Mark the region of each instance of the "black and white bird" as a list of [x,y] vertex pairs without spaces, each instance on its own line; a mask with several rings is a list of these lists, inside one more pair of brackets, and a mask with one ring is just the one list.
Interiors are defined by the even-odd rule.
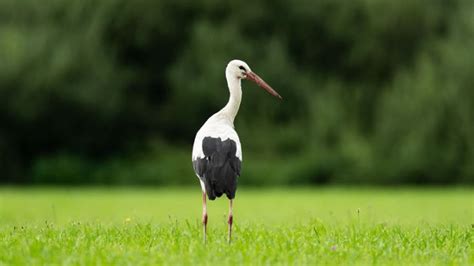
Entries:
[[242,95],[241,80],[245,79],[253,81],[272,95],[281,99],[283,98],[255,73],[251,71],[250,67],[244,62],[240,60],[233,60],[228,63],[225,73],[230,94],[229,101],[221,110],[210,117],[199,130],[196,135],[194,142],[192,154],[192,161],[195,172],[199,179],[202,190],[202,204],[203,210],[202,217],[204,241],[206,241],[207,225],[207,209],[206,196],[212,200],[225,194],[229,200],[228,229],[228,241],[231,242],[233,217],[232,210],[232,206],[237,187],[237,179],[241,174],[242,152],[241,145],[238,134],[234,129],[234,120],[238,112],[240,106]]

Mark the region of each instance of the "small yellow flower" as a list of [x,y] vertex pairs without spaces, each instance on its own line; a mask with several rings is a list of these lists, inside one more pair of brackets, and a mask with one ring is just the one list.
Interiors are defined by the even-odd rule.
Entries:
[[128,218],[125,218],[125,223],[130,223],[131,222],[131,218],[130,217],[126,217]]

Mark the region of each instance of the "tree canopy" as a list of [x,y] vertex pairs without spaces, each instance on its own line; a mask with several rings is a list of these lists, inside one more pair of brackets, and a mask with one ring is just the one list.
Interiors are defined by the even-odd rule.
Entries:
[[2,0],[0,4],[0,151],[1,183],[90,184],[180,184],[194,182],[190,158],[191,146],[195,133],[206,119],[225,104],[228,96],[224,73],[227,62],[236,58],[244,60],[285,98],[283,102],[277,102],[249,83],[243,82],[243,101],[236,123],[245,154],[242,176],[243,184],[267,184],[372,183],[381,184],[424,183],[474,183],[474,57],[474,2],[467,0],[442,1],[382,0],[335,1],[331,0],[261,1],[220,1],[210,0],[146,1],[104,0],[66,1]]

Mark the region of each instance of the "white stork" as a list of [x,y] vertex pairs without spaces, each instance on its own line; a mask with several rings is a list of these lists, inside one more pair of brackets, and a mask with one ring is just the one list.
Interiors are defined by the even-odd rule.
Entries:
[[196,135],[194,142],[192,154],[192,161],[195,172],[199,179],[202,190],[202,205],[203,209],[202,218],[204,238],[204,242],[206,242],[207,223],[208,218],[207,213],[206,195],[211,201],[225,193],[229,201],[228,230],[228,241],[231,241],[233,217],[232,212],[232,206],[237,186],[237,178],[240,174],[241,170],[242,154],[241,146],[238,135],[234,129],[234,119],[238,112],[242,97],[241,80],[246,79],[253,81],[272,95],[281,99],[283,98],[256,74],[252,72],[249,66],[244,62],[240,60],[233,60],[228,63],[225,73],[230,94],[228,103],[221,110],[210,117],[199,130]]

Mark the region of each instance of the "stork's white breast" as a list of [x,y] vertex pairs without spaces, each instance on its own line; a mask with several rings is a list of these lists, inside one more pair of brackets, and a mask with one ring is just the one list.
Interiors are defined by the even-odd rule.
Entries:
[[233,129],[233,124],[226,119],[222,119],[213,116],[205,123],[197,133],[193,145],[192,160],[199,158],[203,158],[204,154],[202,148],[202,142],[205,137],[219,138],[223,141],[230,139],[236,142],[236,157],[242,161],[242,155],[241,144],[237,132]]

